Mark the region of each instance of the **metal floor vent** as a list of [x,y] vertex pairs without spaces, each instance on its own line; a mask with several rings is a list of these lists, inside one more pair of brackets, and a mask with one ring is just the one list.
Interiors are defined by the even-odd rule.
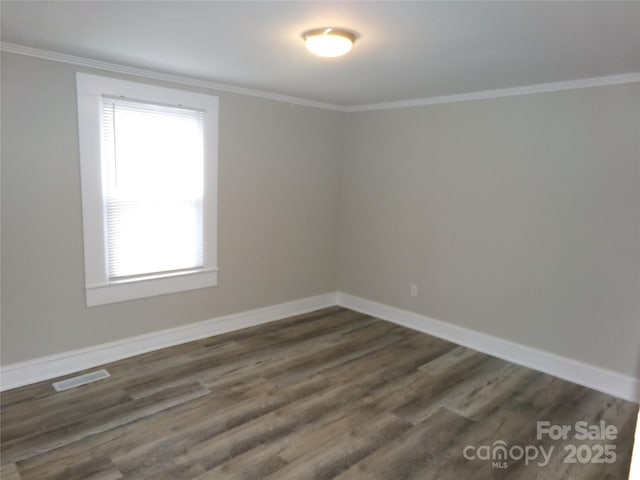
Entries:
[[53,388],[58,392],[81,386],[90,383],[104,379],[110,377],[110,375],[107,370],[103,369],[74,377],[62,381],[56,382],[52,384]]

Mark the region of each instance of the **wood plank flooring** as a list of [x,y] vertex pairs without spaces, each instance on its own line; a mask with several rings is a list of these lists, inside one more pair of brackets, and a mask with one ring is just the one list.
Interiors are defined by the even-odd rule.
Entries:
[[[57,394],[51,387],[52,380],[6,392],[1,395],[1,480],[235,479],[298,480],[304,479],[375,480],[559,479],[606,480],[627,479],[637,405],[386,322],[336,307],[162,350],[105,365],[111,378]],[[575,426],[578,421],[616,426],[618,433],[616,440],[576,440],[571,432],[567,440],[537,439],[536,421]],[[616,461],[611,463],[586,462],[606,443],[615,445]],[[490,450],[502,441],[512,454],[498,465],[481,452]],[[519,447],[548,452],[547,461],[519,459]],[[566,463],[571,443],[581,450],[576,463]]]

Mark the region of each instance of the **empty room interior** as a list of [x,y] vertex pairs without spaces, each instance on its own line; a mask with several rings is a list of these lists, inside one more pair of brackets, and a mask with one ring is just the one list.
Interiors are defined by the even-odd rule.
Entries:
[[214,1],[1,1],[1,235],[0,476],[3,480],[158,479],[351,480],[613,480],[640,479],[640,451],[634,447],[640,392],[640,2]]

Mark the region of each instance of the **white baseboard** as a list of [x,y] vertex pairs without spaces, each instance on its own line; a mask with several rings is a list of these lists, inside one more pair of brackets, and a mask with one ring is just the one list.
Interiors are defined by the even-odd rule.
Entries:
[[212,319],[103,344],[7,365],[0,367],[0,390],[2,391],[73,373],[125,358],[211,336],[262,324],[332,306],[337,305],[337,293],[330,293],[234,314],[219,317]]
[[426,316],[344,293],[338,293],[338,305],[410,328],[530,368],[636,403],[640,402],[640,379],[625,375],[566,357],[479,332],[450,323],[433,319]]
[[344,293],[335,292],[216,318],[108,343],[39,358],[0,367],[0,391],[6,390],[73,373],[129,357],[207,337],[262,324],[328,307],[337,305],[401,325],[530,368],[636,403],[640,402],[640,379],[625,375],[566,357],[479,332],[447,322],[436,320],[423,315]]

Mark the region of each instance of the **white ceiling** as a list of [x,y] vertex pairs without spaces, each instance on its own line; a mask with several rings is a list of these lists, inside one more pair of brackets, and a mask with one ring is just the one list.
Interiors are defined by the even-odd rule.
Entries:
[[[287,2],[263,1],[258,2],[76,1],[1,1],[2,41],[57,52],[343,106],[355,106],[629,73],[640,71],[640,2],[339,2],[309,1]],[[324,26],[338,26],[356,30],[361,35],[350,55],[337,59],[313,58],[305,49],[300,34],[307,29]]]

